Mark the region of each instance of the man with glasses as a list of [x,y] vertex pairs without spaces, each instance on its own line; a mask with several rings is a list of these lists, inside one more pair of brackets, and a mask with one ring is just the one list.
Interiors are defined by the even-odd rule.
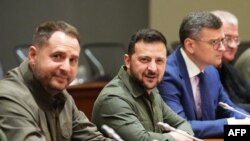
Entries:
[[211,12],[213,13],[213,14],[220,18],[223,24],[222,28],[224,32],[226,41],[225,48],[226,48],[224,53],[223,54],[222,58],[222,62],[217,68],[219,72],[222,85],[228,94],[231,100],[239,106],[249,112],[250,112],[250,85],[246,82],[244,78],[241,77],[239,73],[233,65],[232,61],[233,62],[238,49],[238,45],[240,44],[238,28],[238,20],[235,15],[227,11],[217,10]]
[[224,131],[224,125],[231,124],[250,124],[250,119],[245,119],[245,116],[244,116],[232,111],[224,109],[219,106],[219,102],[223,102],[240,111],[245,112],[244,110],[239,108],[229,99],[222,86],[218,72],[214,66],[218,66],[222,61],[222,56],[225,50],[225,46],[226,42],[221,20],[210,12],[199,11],[189,13],[183,20],[179,30],[179,34],[181,45],[168,57],[165,74],[163,79],[158,87],[161,95],[164,100],[176,113],[189,121],[192,127],[196,137],[203,138],[222,138]]

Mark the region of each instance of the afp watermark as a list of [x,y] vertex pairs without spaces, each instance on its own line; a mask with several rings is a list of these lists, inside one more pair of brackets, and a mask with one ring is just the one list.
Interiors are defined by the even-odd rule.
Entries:
[[224,125],[224,141],[230,141],[234,140],[239,139],[238,141],[249,141],[250,135],[250,125]]

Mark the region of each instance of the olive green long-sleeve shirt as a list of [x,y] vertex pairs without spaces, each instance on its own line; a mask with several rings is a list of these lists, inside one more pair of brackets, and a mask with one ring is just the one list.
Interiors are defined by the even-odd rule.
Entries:
[[191,127],[187,121],[180,117],[167,106],[162,99],[159,94],[157,88],[153,89],[151,95],[146,94],[145,89],[141,86],[132,78],[128,75],[124,68],[121,68],[118,74],[111,82],[107,84],[101,92],[96,101],[94,105],[92,116],[92,120],[97,126],[99,129],[104,123],[112,128],[126,141],[151,141],[154,139],[161,141],[170,141],[174,140],[172,136],[166,133],[163,133],[157,125],[156,126],[157,122],[162,122],[167,123],[175,128],[183,130],[192,135],[194,134]]
[[76,106],[71,96],[65,90],[53,97],[43,89],[39,83],[34,79],[32,73],[29,69],[27,61],[16,68],[8,72],[7,76],[4,79],[0,80],[0,127],[3,131],[9,141],[87,141],[107,141],[112,140],[103,137],[101,133],[97,130],[96,126],[89,121],[83,112],[79,111]]

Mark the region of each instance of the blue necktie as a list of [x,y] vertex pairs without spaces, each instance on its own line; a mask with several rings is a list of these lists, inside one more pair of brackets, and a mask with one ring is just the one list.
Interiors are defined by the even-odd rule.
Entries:
[[199,79],[200,95],[201,101],[202,117],[200,118],[204,119],[202,120],[209,119],[210,116],[209,115],[210,112],[208,111],[213,109],[209,109],[210,105],[209,107],[210,103],[209,105],[210,100],[208,96],[208,91],[205,78],[205,74],[202,72],[198,74]]
[[204,79],[204,74],[205,73],[201,72],[198,74],[199,80],[200,94],[203,95],[206,93],[206,89],[205,80],[204,81],[205,77]]
[[213,85],[213,81],[210,81],[214,78],[210,78],[206,72],[201,72],[198,76],[200,80],[199,82],[200,92],[201,102],[202,120],[212,120],[216,119],[216,111],[214,111],[214,105],[216,101],[213,100],[218,99],[213,97],[213,93],[217,93],[219,91],[214,91]]

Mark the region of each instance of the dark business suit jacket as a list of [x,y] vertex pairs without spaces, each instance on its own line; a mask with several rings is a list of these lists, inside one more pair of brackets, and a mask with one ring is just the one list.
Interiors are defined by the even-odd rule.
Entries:
[[197,117],[194,99],[190,80],[185,62],[179,48],[177,48],[168,58],[166,69],[163,79],[158,88],[163,99],[176,113],[185,118],[189,121],[195,133],[195,136],[202,138],[219,137],[223,137],[224,125],[228,124],[226,118],[232,117],[241,118],[245,118],[243,116],[229,110],[225,110],[218,106],[218,102],[224,102],[238,109],[231,101],[228,97],[223,88],[219,78],[218,71],[213,66],[209,66],[204,69],[205,78],[205,82],[207,86],[208,90],[206,95],[201,96],[202,110],[202,119],[198,119]]
[[217,68],[219,72],[220,78],[221,81],[224,88],[228,94],[230,99],[237,105],[242,108],[249,112],[250,112],[250,86],[245,79],[241,77],[239,73],[233,65],[229,63],[223,62],[220,68]]
[[244,51],[239,57],[236,61],[235,64],[236,69],[238,70],[242,78],[244,78],[248,83],[249,85],[250,83],[250,47]]

